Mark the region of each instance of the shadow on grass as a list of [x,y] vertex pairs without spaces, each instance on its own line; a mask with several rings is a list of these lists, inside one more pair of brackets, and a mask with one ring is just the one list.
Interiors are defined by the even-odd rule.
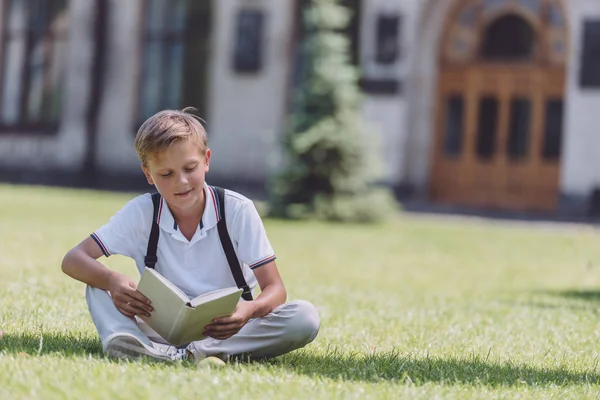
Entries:
[[102,357],[102,348],[99,339],[75,334],[54,333],[32,334],[28,333],[16,334],[4,333],[0,339],[0,352],[12,353],[15,354],[24,353],[31,355],[61,354],[67,356],[71,356],[92,355]]
[[[105,358],[100,340],[96,337],[92,338],[86,336],[74,334],[52,333],[44,333],[42,340],[40,335],[24,334],[4,334],[0,339],[0,354],[4,353],[13,354],[22,357],[36,357],[46,355],[60,355],[66,357],[84,358],[86,359],[91,356],[95,358]],[[132,362],[148,364],[165,364],[161,361],[150,358],[136,359],[138,360],[114,359],[110,359],[111,362],[121,362],[128,363]],[[194,368],[194,364],[190,361],[183,365]]]
[[544,368],[506,362],[494,362],[478,356],[463,359],[404,356],[395,352],[365,355],[334,352],[326,356],[305,352],[297,352],[269,361],[275,366],[290,370],[295,373],[316,377],[323,377],[342,380],[375,382],[390,381],[420,385],[427,383],[481,385],[494,387],[531,386],[559,386],[600,384],[600,375],[595,371],[573,371],[567,368]]
[[519,307],[533,307],[550,310],[567,310],[575,312],[589,312],[598,313],[600,310],[600,290],[586,290],[569,289],[565,290],[539,290],[534,292],[534,297],[523,300],[512,300],[505,302],[509,305]]
[[[388,381],[421,385],[426,383],[480,385],[496,387],[503,386],[543,386],[552,385],[559,386],[600,384],[600,376],[596,369],[588,371],[574,371],[564,367],[543,368],[509,362],[494,362],[480,356],[462,359],[404,356],[397,352],[366,354],[343,353],[338,351],[331,352],[325,356],[307,351],[301,351],[263,362],[297,374],[349,381],[381,382]],[[35,356],[53,354],[78,357],[85,356],[103,357],[100,341],[96,338],[70,334],[44,333],[42,341],[40,335],[24,334],[4,334],[0,340],[0,353]]]
[[553,291],[549,291],[545,293],[555,296],[563,297],[569,299],[583,300],[587,301],[600,303],[600,290],[579,290],[569,289],[571,290]]

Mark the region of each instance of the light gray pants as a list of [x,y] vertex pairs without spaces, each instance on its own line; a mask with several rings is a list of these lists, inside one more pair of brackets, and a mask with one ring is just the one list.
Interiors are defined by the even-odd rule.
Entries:
[[[191,344],[194,350],[209,356],[225,357],[242,354],[252,359],[268,358],[277,356],[305,346],[315,338],[319,330],[320,320],[317,310],[312,304],[306,301],[299,300],[283,304],[264,317],[252,319],[235,335],[225,340],[220,340],[209,338]],[[135,321],[119,312],[115,306],[108,292],[101,289],[88,286],[86,290],[86,298],[89,310],[100,337],[104,351],[106,351],[108,336],[117,333],[128,333],[134,335],[143,343],[159,348],[170,345],[139,318]]]

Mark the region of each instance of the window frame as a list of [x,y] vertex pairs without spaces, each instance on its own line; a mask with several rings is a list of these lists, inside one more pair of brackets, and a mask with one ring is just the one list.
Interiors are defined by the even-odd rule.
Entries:
[[[600,90],[600,53],[594,51],[596,47],[600,48],[600,18],[596,17],[597,18],[587,18],[582,21],[581,44],[581,50],[579,74],[579,87],[583,90]],[[597,44],[587,42],[592,39],[587,36],[594,36],[598,35]],[[593,26],[598,32],[593,33],[588,30],[588,26]],[[591,62],[586,63],[587,59]]]
[[[255,6],[243,6],[236,11],[234,29],[233,49],[231,57],[231,70],[238,74],[258,74],[263,71],[267,42],[266,44],[267,32],[267,13],[262,9]],[[254,54],[248,56],[246,52],[244,44],[249,45],[250,49]],[[252,21],[254,30],[250,29],[248,23]]]
[[[134,108],[132,121],[133,125],[133,134],[135,135],[141,125],[149,116],[142,116],[141,102],[144,92],[144,65],[147,49],[148,37],[149,33],[147,27],[148,22],[146,18],[148,14],[150,5],[150,0],[144,0],[140,2],[139,13],[138,46],[137,56],[139,61],[139,75],[136,80]],[[181,82],[180,103],[185,95],[186,61],[186,56],[187,46],[195,43],[191,36],[195,31],[186,25],[180,33],[182,47],[184,55],[181,67]],[[203,109],[199,109],[198,105],[182,104],[178,104],[175,108],[179,109],[185,107],[191,106],[196,107],[197,111],[202,119],[206,121],[209,110],[209,81],[210,67],[206,65],[204,86],[205,92],[203,95],[204,99]],[[207,27],[208,33],[206,37],[209,42],[209,46],[208,53],[212,51],[213,46],[211,33],[214,32],[214,23],[213,12],[215,5],[211,3],[206,6],[207,10]],[[170,29],[166,31],[161,32],[163,43],[177,42],[170,39],[165,39],[165,37],[174,36],[174,30]],[[194,2],[199,0],[187,0],[184,18],[189,18],[190,8]],[[165,105],[161,105],[154,113],[164,109]],[[165,74],[163,69],[163,80]],[[206,128],[206,122],[204,124]]]
[[[66,80],[61,77],[53,90],[59,91],[62,95],[61,104],[55,121],[49,121],[44,118],[40,121],[28,122],[26,113],[27,105],[31,95],[30,90],[32,78],[27,67],[31,64],[33,42],[32,38],[34,30],[28,23],[26,28],[16,35],[23,35],[26,48],[22,63],[23,73],[18,84],[21,98],[18,107],[18,115],[16,123],[6,123],[0,120],[0,136],[16,134],[51,136],[56,135],[62,122],[62,118],[65,102]],[[0,15],[2,19],[0,26],[0,110],[4,101],[3,94],[6,68],[9,58],[6,54],[8,44],[11,36],[9,18],[10,0],[0,1]],[[51,59],[55,54],[56,48],[55,43],[62,41],[66,50],[64,64],[68,66],[68,49],[67,45],[71,27],[67,24],[66,28],[58,32],[58,36],[53,33],[49,36],[52,44],[50,56],[43,60]],[[56,13],[65,12],[67,21],[70,17],[70,0],[64,0],[64,9]],[[43,1],[39,3],[51,10],[57,5],[53,2]],[[26,6],[30,6],[32,0],[26,0]],[[27,17],[29,23],[30,14],[28,12]],[[47,67],[43,67],[45,72]]]

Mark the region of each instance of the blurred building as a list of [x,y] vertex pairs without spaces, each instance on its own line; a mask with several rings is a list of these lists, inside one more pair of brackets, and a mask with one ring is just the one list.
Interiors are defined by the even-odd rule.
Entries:
[[[281,165],[279,139],[291,109],[290,100],[299,61],[297,43],[301,40],[300,15],[307,0],[0,0],[0,178],[14,181],[133,186],[142,181],[132,143],[138,125],[156,110],[194,105],[206,120],[214,158],[209,176],[216,181],[239,186],[263,187],[269,175]],[[600,0],[343,0],[355,12],[347,34],[352,41],[352,61],[360,68],[365,117],[381,131],[387,183],[406,192],[437,202],[518,210],[545,210],[573,213],[587,213],[600,199]]]

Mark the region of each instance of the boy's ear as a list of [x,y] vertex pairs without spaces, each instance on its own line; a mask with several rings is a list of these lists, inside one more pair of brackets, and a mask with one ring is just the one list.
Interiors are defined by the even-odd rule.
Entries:
[[205,172],[208,172],[209,170],[210,161],[211,153],[210,149],[207,149],[205,156]]
[[150,175],[146,167],[142,164],[141,167],[144,174],[147,180],[150,185],[154,185],[154,183],[151,176]]

